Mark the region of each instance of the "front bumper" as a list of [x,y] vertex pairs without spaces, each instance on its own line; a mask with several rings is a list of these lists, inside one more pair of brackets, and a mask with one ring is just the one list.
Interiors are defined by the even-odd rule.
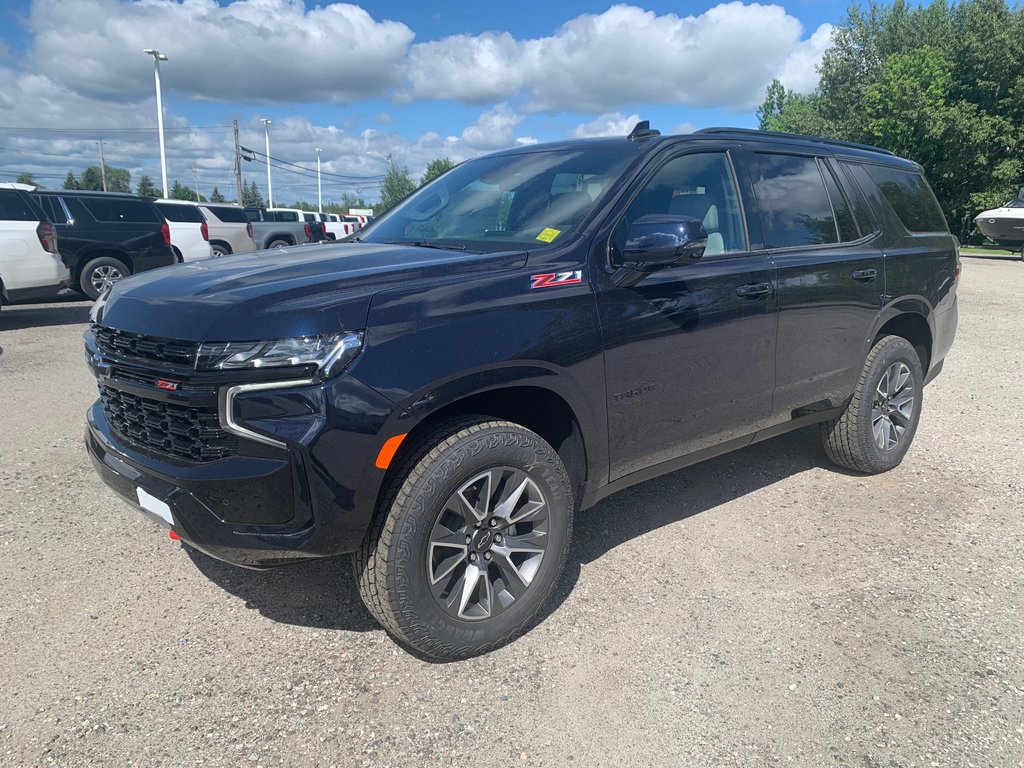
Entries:
[[360,545],[371,520],[384,473],[373,466],[373,458],[388,435],[381,434],[394,410],[394,405],[352,377],[344,376],[325,384],[241,395],[235,399],[235,416],[256,431],[274,434],[280,447],[241,438],[238,454],[205,463],[184,462],[132,444],[113,429],[99,400],[88,411],[85,441],[94,467],[105,483],[137,508],[146,499],[149,516],[172,528],[187,544],[218,559],[245,567],[262,568],[353,551]]

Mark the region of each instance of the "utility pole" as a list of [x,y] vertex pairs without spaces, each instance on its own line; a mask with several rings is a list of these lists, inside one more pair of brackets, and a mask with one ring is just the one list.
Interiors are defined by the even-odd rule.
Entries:
[[105,162],[103,146],[103,140],[98,140],[100,158],[101,178],[102,188],[104,192],[108,192],[105,171]]
[[236,188],[237,200],[238,205],[243,205],[242,201],[243,195],[241,170],[240,161],[241,163],[238,129],[238,122],[236,118],[233,122],[234,150],[235,148],[234,164]]
[[196,195],[196,199],[197,203],[200,202],[199,183],[198,183],[196,163],[192,162],[192,168],[194,180]]
[[321,157],[320,159],[321,148],[317,147],[315,149],[317,156],[317,172],[318,194],[318,212],[323,210],[321,186]]

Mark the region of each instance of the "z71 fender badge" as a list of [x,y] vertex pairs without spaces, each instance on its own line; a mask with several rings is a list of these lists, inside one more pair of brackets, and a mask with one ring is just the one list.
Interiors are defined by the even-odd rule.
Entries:
[[532,285],[530,289],[553,287],[577,284],[582,283],[582,270],[564,272],[539,274],[531,276]]

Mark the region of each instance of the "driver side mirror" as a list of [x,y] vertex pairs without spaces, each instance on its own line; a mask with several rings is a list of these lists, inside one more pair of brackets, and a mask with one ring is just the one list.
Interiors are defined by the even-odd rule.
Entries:
[[624,261],[638,269],[677,264],[684,264],[699,260],[703,256],[708,240],[708,234],[701,220],[692,217],[667,214],[647,214],[639,218],[630,225],[623,251]]

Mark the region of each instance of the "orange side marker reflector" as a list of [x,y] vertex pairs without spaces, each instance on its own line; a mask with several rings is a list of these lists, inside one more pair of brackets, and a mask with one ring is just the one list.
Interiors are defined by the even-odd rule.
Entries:
[[382,447],[375,462],[376,467],[380,469],[387,469],[394,457],[400,445],[407,435],[407,432],[388,439]]
[[180,536],[173,530],[169,530],[168,533],[170,539],[176,541],[180,541]]

